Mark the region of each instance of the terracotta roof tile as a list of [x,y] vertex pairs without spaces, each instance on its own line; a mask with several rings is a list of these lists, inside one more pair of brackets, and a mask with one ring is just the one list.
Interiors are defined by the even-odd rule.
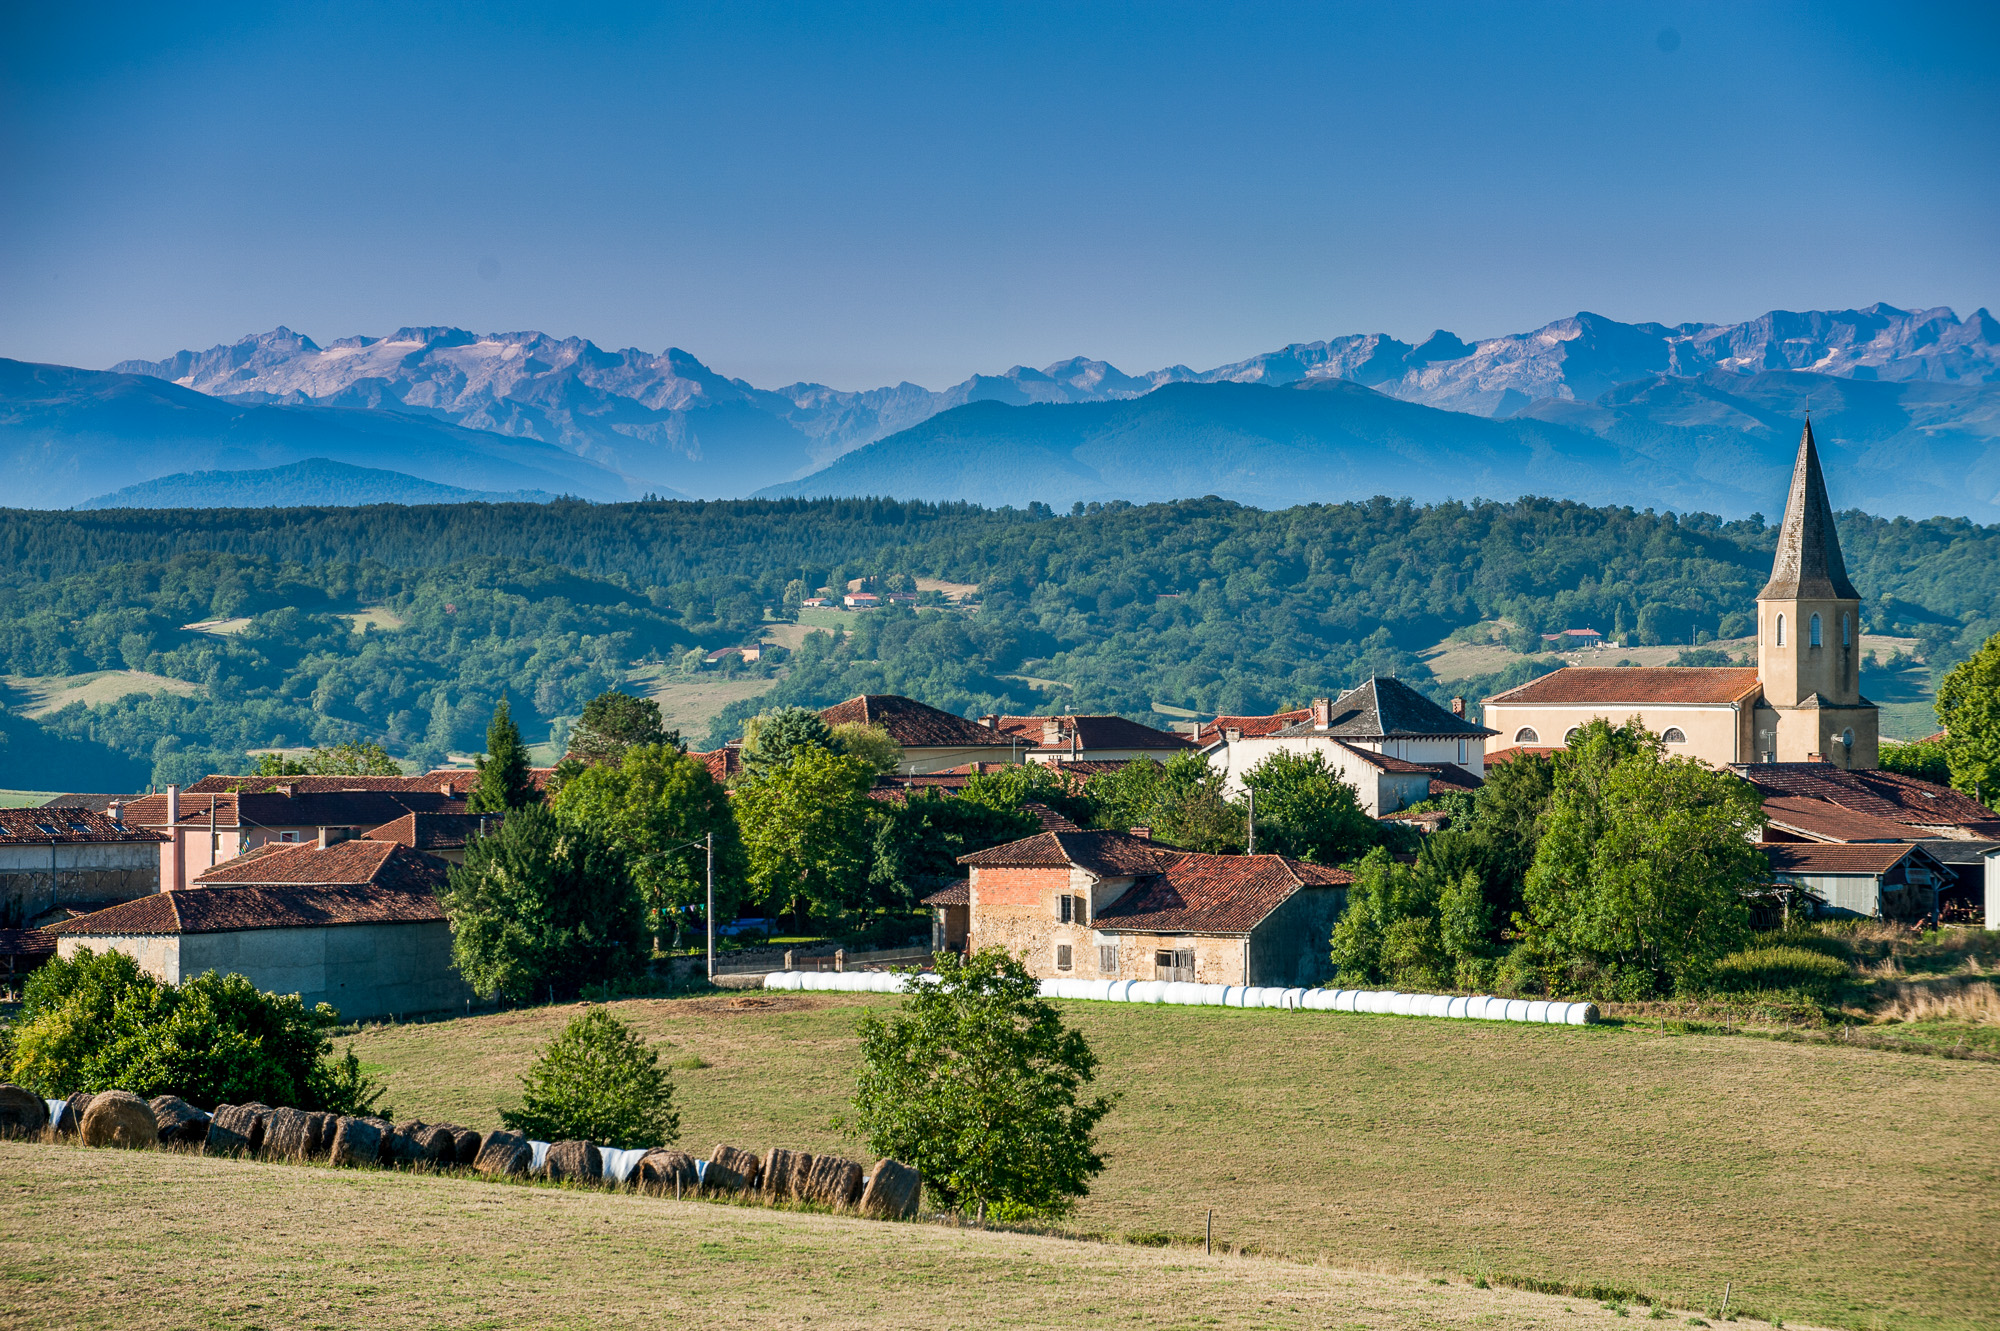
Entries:
[[1797,796],[1767,795],[1763,801],[1763,809],[1771,826],[1822,842],[1848,843],[1909,841],[1915,839],[1915,829],[1893,820],[1853,810],[1826,799]]
[[45,929],[0,929],[0,956],[19,957],[49,956],[56,952],[57,940],[54,934]]
[[1749,698],[1761,688],[1755,667],[1574,667],[1563,668],[1486,699],[1487,704],[1608,706],[1684,704],[1728,704]]
[[412,813],[363,833],[366,840],[396,842],[419,851],[464,848],[472,838],[499,827],[503,819],[503,815],[462,813]]
[[1184,856],[1185,852],[1112,830],[1070,832],[1046,831],[1020,840],[960,857],[958,863],[976,867],[1063,867],[1075,865],[1102,877],[1122,877],[1157,872]]
[[230,932],[250,929],[441,921],[447,917],[431,892],[369,886],[282,886],[225,885],[156,893],[51,927],[50,933],[79,937],[144,934],[159,935]]
[[441,860],[392,841],[360,839],[341,842],[321,850],[316,844],[268,843],[222,863],[196,877],[193,891],[220,884],[299,885],[365,885],[406,890],[436,891],[446,884],[449,866]]
[[1092,923],[1104,931],[1246,934],[1303,886],[1341,886],[1353,882],[1351,873],[1273,855],[1235,856],[1189,854],[1159,873],[1141,879],[1114,901],[1095,913]]
[[830,726],[852,723],[879,725],[903,748],[996,746],[1008,749],[1018,742],[984,725],[899,695],[863,695],[820,711],[821,718]]
[[952,884],[921,899],[924,904],[935,906],[958,906],[970,904],[970,890],[969,881],[961,880]]
[[1206,745],[1222,737],[1225,731],[1235,729],[1247,738],[1263,736],[1310,719],[1310,709],[1300,709],[1262,716],[1219,715],[1211,721],[1203,723],[1197,734],[1197,742]]
[[[1041,751],[1066,752],[1072,748],[1071,735],[1075,736],[1075,747],[1084,752],[1104,749],[1174,751],[1194,747],[1186,735],[1156,729],[1115,715],[1063,715],[1059,716],[1003,716],[998,719],[998,728],[1001,733],[1018,739],[1028,746]],[[1052,724],[1061,735],[1053,741],[1047,737]]]
[[136,825],[121,825],[102,813],[88,808],[43,806],[39,808],[0,808],[0,846],[102,843],[163,842],[168,839],[162,834]]
[[1852,771],[1822,762],[1731,765],[1731,769],[1752,783],[1765,795],[1790,795],[1829,800],[1851,810],[1915,827],[1955,827],[1976,833],[1979,825],[1995,821],[2000,815],[1960,791],[1916,778],[1882,770]]
[[714,780],[723,783],[743,772],[740,748],[727,745],[716,750],[704,752],[691,751],[688,756],[702,762]]
[[1488,767],[1508,762],[1521,755],[1545,755],[1562,751],[1558,746],[1533,746],[1513,745],[1489,752],[1484,755],[1484,764]]
[[1912,843],[1888,844],[1830,844],[1795,842],[1791,843],[1764,843],[1760,847],[1766,855],[1774,872],[1808,875],[1817,874],[1883,874],[1919,848]]
[[[342,827],[365,828],[383,825],[411,812],[444,813],[465,812],[465,800],[433,791],[316,791],[288,795],[277,792],[182,792],[179,798],[180,826],[208,826],[211,808],[218,828],[261,827]],[[125,807],[124,816],[128,824],[152,827],[167,826],[168,795],[156,794],[140,798]]]

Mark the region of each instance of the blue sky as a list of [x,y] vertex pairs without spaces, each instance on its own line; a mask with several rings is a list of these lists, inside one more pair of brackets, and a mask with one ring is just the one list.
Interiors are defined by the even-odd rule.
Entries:
[[971,373],[1092,354],[1134,372],[1180,361],[1201,369],[1285,344],[1359,331],[1497,335],[1588,309],[1626,320],[1732,320],[1776,308],[2000,304],[2000,22],[1993,6],[1727,4],[935,6],[370,4],[0,9],[0,355],[94,366],[211,344],[283,324],[321,340],[429,323],[583,336],[606,346],[685,347],[719,370],[768,387],[804,378],[853,388],[909,379],[936,388]]

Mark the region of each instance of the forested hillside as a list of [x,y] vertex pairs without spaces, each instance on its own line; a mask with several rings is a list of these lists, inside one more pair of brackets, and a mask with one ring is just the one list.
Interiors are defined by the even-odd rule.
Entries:
[[[1479,694],[1554,664],[1525,654],[1499,675],[1439,689],[1416,653],[1465,625],[1505,618],[1524,647],[1542,630],[1585,624],[1654,644],[1745,634],[1776,533],[1761,517],[1735,522],[1530,499],[1510,504],[1420,506],[1386,500],[1265,512],[1211,499],[1070,513],[865,501],[499,505],[410,508],[56,513],[0,510],[0,675],[42,677],[129,670],[200,686],[187,697],[158,692],[61,710],[31,723],[9,716],[0,786],[46,788],[24,760],[44,742],[99,746],[109,785],[126,784],[134,763],[162,781],[240,765],[244,748],[374,738],[417,762],[476,745],[494,701],[507,694],[534,734],[648,661],[672,673],[690,649],[753,640],[784,608],[789,584],[815,589],[860,577],[937,578],[981,589],[959,607],[870,612],[849,632],[807,636],[759,697],[724,711],[709,741],[733,736],[743,717],[776,702],[826,703],[860,692],[902,692],[965,714],[1070,707],[1145,716],[1154,702],[1204,711],[1262,711],[1390,671],[1436,694]],[[1943,670],[2000,627],[2000,528],[1949,520],[1887,521],[1849,512],[1840,531],[1871,629],[1919,637],[1933,671]]]

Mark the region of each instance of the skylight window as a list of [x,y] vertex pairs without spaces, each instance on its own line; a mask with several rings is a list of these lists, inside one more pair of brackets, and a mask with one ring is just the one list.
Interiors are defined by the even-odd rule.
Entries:
[[55,836],[61,835],[60,830],[56,826],[46,823],[37,822],[35,825],[38,830],[46,835]]

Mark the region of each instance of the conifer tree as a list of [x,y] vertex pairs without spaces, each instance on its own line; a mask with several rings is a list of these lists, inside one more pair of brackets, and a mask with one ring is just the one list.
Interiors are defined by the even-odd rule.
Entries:
[[529,755],[518,728],[512,720],[508,702],[503,698],[497,704],[487,731],[487,752],[476,760],[480,779],[468,800],[467,809],[472,812],[502,813],[536,802],[537,796],[530,771]]

